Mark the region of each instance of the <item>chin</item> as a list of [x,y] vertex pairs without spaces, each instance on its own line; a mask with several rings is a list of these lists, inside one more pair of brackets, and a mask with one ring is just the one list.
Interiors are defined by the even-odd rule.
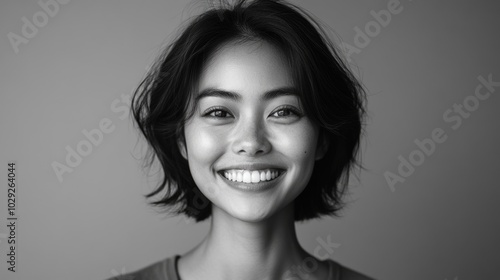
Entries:
[[239,202],[239,204],[236,200],[234,205],[228,205],[220,210],[225,212],[229,216],[238,220],[251,223],[258,223],[269,219],[276,214],[276,209],[269,208],[269,203],[266,203],[266,205],[257,205],[254,203],[250,204],[243,202]]
[[[293,203],[280,203],[276,201],[262,201],[259,203],[250,203],[244,201],[234,200],[234,203],[231,205],[226,205],[222,210],[228,215],[238,220],[250,223],[258,223],[266,221],[271,221],[274,223],[275,218],[279,215],[291,208],[286,206],[292,206],[292,214],[293,212]],[[283,205],[280,207],[276,207],[281,204]]]

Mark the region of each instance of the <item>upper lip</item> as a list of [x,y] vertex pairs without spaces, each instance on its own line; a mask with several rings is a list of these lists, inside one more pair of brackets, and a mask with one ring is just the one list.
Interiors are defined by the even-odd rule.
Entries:
[[236,170],[240,169],[245,170],[260,170],[271,169],[284,170],[284,168],[279,166],[267,163],[248,163],[244,164],[239,164],[233,165],[219,169],[219,171],[230,170],[236,169]]

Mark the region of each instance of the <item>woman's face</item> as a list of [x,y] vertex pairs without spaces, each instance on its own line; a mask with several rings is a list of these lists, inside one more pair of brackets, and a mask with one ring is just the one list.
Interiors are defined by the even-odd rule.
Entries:
[[247,221],[260,221],[272,215],[291,202],[301,193],[309,181],[316,159],[323,157],[325,146],[318,147],[318,129],[304,113],[292,81],[290,72],[283,57],[276,48],[265,42],[246,43],[226,45],[211,58],[203,70],[192,102],[195,112],[185,125],[185,143],[179,142],[180,148],[187,160],[194,180],[201,191],[212,203],[212,207],[217,207],[233,217]]

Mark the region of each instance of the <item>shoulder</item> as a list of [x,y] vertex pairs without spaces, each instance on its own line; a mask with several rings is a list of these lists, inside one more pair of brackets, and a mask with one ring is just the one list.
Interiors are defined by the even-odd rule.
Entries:
[[369,277],[364,274],[358,272],[346,267],[342,267],[341,272],[341,280],[376,280],[373,278]]
[[337,276],[332,279],[338,280],[336,279],[345,280],[375,280],[375,279],[359,272],[352,269],[332,260],[328,260],[334,265],[335,269],[333,270],[336,272],[332,273]]
[[171,256],[164,259],[132,272],[122,275],[116,276],[106,280],[178,280],[176,274],[175,261],[177,256]]

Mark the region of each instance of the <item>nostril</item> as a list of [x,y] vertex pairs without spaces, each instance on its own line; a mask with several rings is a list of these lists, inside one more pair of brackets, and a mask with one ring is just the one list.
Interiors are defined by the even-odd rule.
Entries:
[[248,139],[236,144],[235,144],[237,148],[236,149],[237,153],[241,154],[256,155],[264,154],[270,150],[270,144],[267,140],[261,139]]
[[263,154],[264,152],[265,151],[261,149],[257,149],[250,147],[245,147],[247,148],[242,148],[242,149],[238,151],[238,153],[243,154],[249,154],[254,155]]
[[237,135],[232,144],[232,151],[238,154],[251,155],[251,156],[264,154],[270,151],[271,146],[269,141],[267,138],[265,131],[259,128],[258,125],[251,124],[246,126],[239,126]]

